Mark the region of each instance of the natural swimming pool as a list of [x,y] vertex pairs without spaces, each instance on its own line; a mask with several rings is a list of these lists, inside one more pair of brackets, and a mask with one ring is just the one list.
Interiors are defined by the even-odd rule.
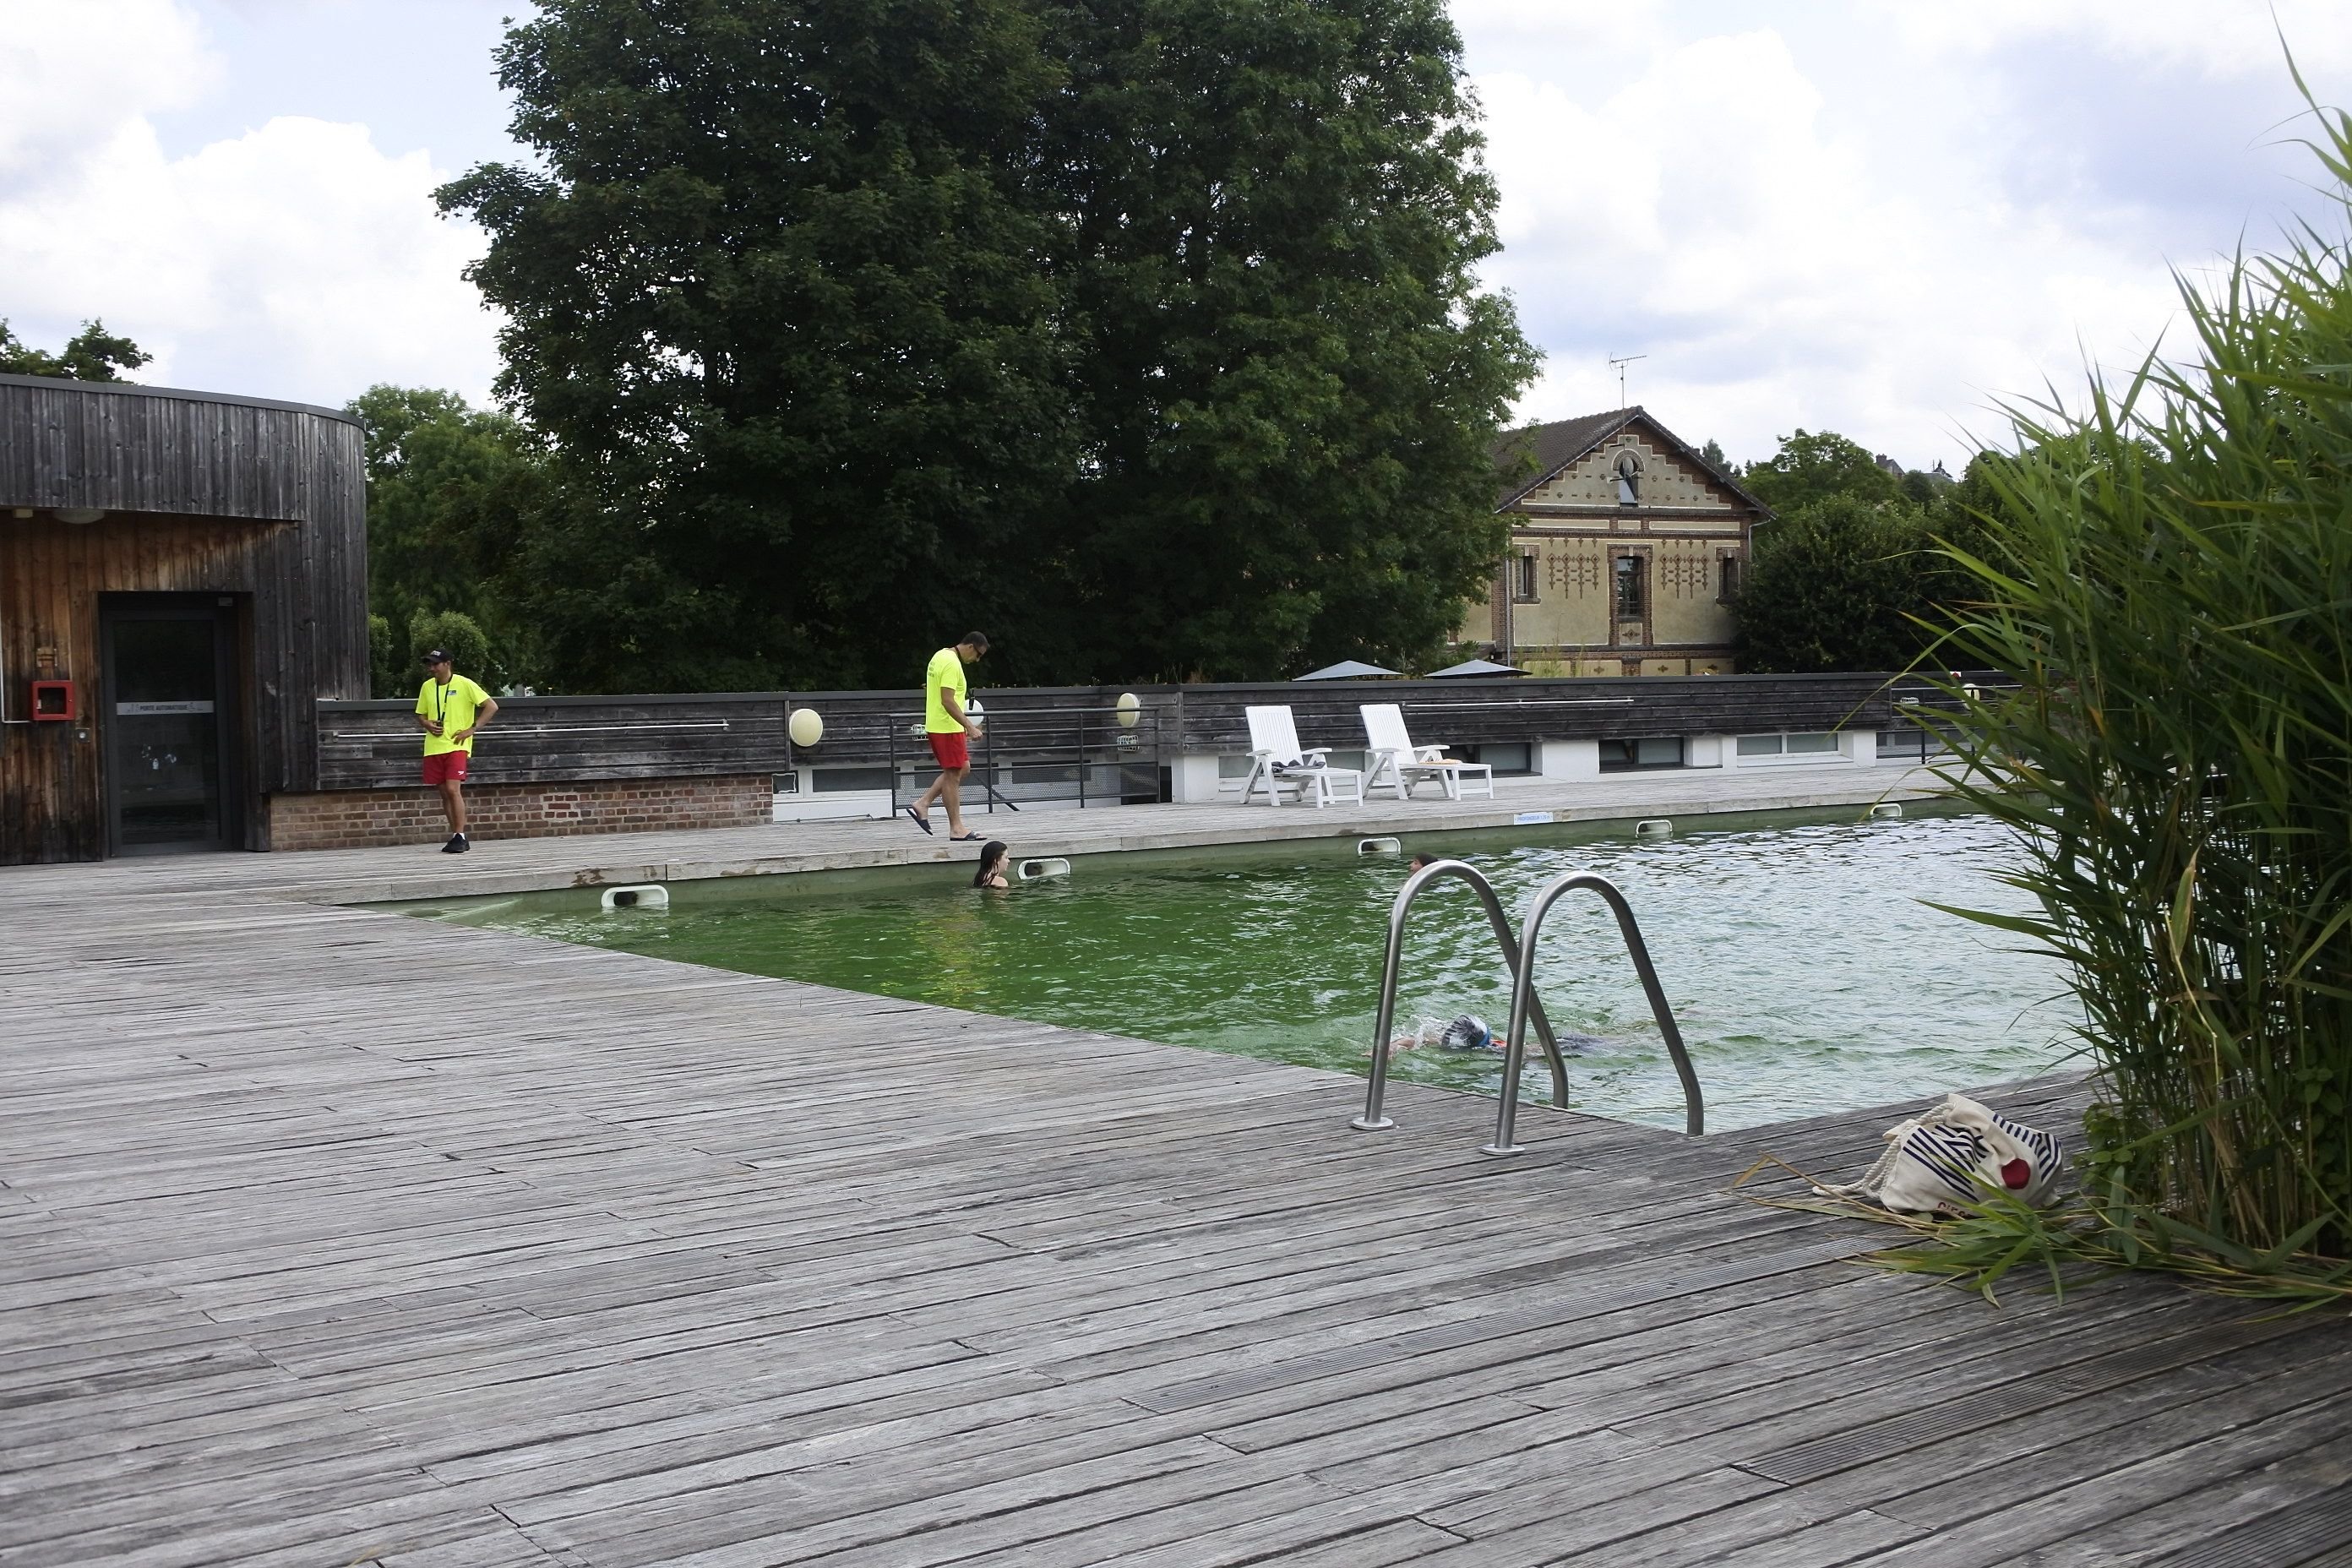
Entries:
[[[1357,856],[1353,839],[1080,858],[1072,876],[990,895],[969,889],[970,865],[672,884],[670,910],[602,912],[595,889],[409,906],[418,913],[740,971],[1343,1071],[1366,1070],[1390,906],[1407,872],[1402,856]],[[1492,879],[1515,923],[1539,886],[1570,868],[1608,875],[1630,898],[1706,1093],[1710,1131],[1916,1098],[2049,1069],[2069,1048],[2074,1014],[2059,967],[2000,933],[1927,906],[1933,902],[2017,913],[2027,900],[1995,878],[2011,850],[2003,830],[1980,816],[1916,815],[1894,823],[1835,817],[1710,818],[1663,841],[1570,826],[1407,837],[1402,849],[1464,858]],[[1614,926],[1596,900],[1573,896],[1554,912],[1541,942],[1540,990],[1556,1029],[1594,1037],[1569,1064],[1572,1107],[1599,1114],[1679,1128],[1681,1091]],[[1423,897],[1407,936],[1398,1011],[1401,1026],[1467,1010],[1503,1028],[1508,984],[1486,921],[1467,887],[1449,881]],[[1422,1049],[1397,1057],[1393,1078],[1492,1094],[1501,1079],[1498,1057]],[[1524,1100],[1549,1103],[1549,1076],[1531,1038]]]

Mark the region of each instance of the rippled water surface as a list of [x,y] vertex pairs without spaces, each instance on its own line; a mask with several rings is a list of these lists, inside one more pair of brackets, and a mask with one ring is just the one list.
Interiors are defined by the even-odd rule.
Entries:
[[[951,868],[675,885],[670,911],[603,914],[592,891],[421,907],[418,912],[737,970],[1360,1074],[1370,1052],[1388,910],[1407,868],[1398,857],[1357,858],[1345,843],[1227,850],[1181,858],[1141,855],[1080,858],[1074,877],[984,895]],[[1523,829],[1517,843],[1490,835],[1429,835],[1405,849],[1461,855],[1493,879],[1515,921],[1542,882],[1574,868],[1614,879],[1632,900],[1707,1095],[1711,1130],[1935,1094],[2042,1070],[2061,1058],[2074,1015],[2053,963],[2013,951],[2015,940],[1927,906],[2020,910],[2023,897],[1993,878],[2011,852],[2002,830],[1977,816],[1685,832],[1669,841],[1570,840],[1571,829]],[[1613,924],[1595,899],[1571,894],[1548,924],[1538,979],[1555,1027],[1595,1037],[1570,1062],[1572,1104],[1605,1115],[1679,1127],[1681,1092]],[[1469,1010],[1502,1028],[1508,988],[1493,941],[1466,886],[1445,882],[1417,904],[1406,947],[1400,1023]],[[1498,1058],[1430,1050],[1400,1056],[1395,1077],[1492,1093],[1500,1080]],[[1549,1085],[1533,1044],[1525,1093],[1540,1102]]]

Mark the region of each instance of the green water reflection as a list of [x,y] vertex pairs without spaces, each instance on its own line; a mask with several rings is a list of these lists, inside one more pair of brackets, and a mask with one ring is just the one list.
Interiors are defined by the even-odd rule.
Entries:
[[[1080,858],[1075,877],[989,895],[967,888],[968,868],[676,886],[668,912],[601,913],[592,891],[427,907],[419,912],[734,970],[1360,1074],[1370,1046],[1386,916],[1406,867],[1398,857],[1356,858],[1346,844],[1228,851],[1188,859],[1134,856]],[[1927,901],[2015,911],[2025,900],[1994,879],[2010,848],[2000,828],[1975,816],[1687,832],[1665,842],[1610,838],[1528,844],[1466,835],[1407,840],[1406,849],[1460,854],[1492,879],[1516,919],[1540,884],[1566,869],[1595,870],[1618,881],[1633,902],[1706,1091],[1713,1130],[1892,1101],[2044,1070],[2061,1058],[2074,1015],[2057,967],[1997,933],[1927,907]],[[1543,941],[1542,989],[1556,1026],[1595,1037],[1570,1064],[1574,1104],[1601,1114],[1679,1127],[1681,1094],[1630,964],[1599,901],[1575,897],[1557,909]],[[1400,1022],[1469,1010],[1502,1026],[1508,990],[1490,934],[1467,888],[1446,883],[1419,904],[1407,944]],[[1492,1093],[1500,1082],[1496,1058],[1426,1050],[1398,1058],[1397,1078]],[[1549,1079],[1538,1066],[1524,1089],[1540,1100]]]

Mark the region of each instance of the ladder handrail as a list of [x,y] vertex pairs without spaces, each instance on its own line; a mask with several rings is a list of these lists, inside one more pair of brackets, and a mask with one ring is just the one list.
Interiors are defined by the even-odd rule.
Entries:
[[[1381,1114],[1388,1070],[1390,1031],[1392,1026],[1405,917],[1419,895],[1433,881],[1449,876],[1469,882],[1484,904],[1507,966],[1514,980],[1514,1039],[1523,1047],[1525,1018],[1517,998],[1517,978],[1521,969],[1521,954],[1500,901],[1491,883],[1468,863],[1451,858],[1439,860],[1412,873],[1399,891],[1392,906],[1364,1112],[1349,1124],[1359,1131],[1381,1131],[1395,1124]],[[1528,1008],[1552,1068],[1555,1103],[1566,1106],[1567,1079],[1564,1061],[1539,999],[1528,992]],[[1514,1051],[1508,1069],[1515,1074],[1522,1053]]]
[[1515,972],[1504,1073],[1494,1142],[1480,1152],[1498,1155],[1521,1152],[1513,1141],[1517,1106],[1517,1074],[1524,1056],[1524,1033],[1533,993],[1533,973],[1538,938],[1552,906],[1568,892],[1582,889],[1598,894],[1613,913],[1686,1095],[1686,1134],[1696,1138],[1704,1133],[1704,1105],[1702,1090],[1631,908],[1621,890],[1607,878],[1590,872],[1571,872],[1557,878],[1540,890],[1531,905],[1522,932]]

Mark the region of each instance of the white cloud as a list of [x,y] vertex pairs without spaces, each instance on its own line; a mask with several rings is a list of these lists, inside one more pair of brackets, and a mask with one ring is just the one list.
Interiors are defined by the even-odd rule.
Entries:
[[2182,67],[2214,76],[2263,76],[2282,69],[2282,37],[2305,69],[2332,74],[2352,65],[2352,8],[2336,0],[1865,0],[1864,14],[1891,26],[1914,47],[1975,57],[2023,46],[2084,47],[2110,56]]
[[[2064,105],[2036,101],[2013,48],[2065,30],[2126,37],[2114,5],[2000,3],[1965,52],[1949,42],[1979,6],[1909,1],[1780,10],[1789,26],[1717,32],[1692,7],[1645,6],[1609,35],[1609,65],[1536,46],[1544,18],[1524,0],[1471,0],[1461,10],[1474,60],[1510,62],[1479,76],[1506,249],[1486,274],[1517,299],[1524,326],[1550,356],[1520,416],[1553,419],[1616,405],[1618,391],[1606,354],[1647,353],[1631,371],[1631,394],[1690,439],[1720,438],[1736,458],[1763,456],[1791,428],[1835,428],[1916,466],[1965,459],[1969,433],[1998,434],[1994,402],[2081,384],[2084,357],[2108,366],[2136,362],[2178,316],[2169,265],[2200,267],[2273,192],[2252,188],[2246,116],[2270,117],[2286,83],[2272,42],[2264,95],[2237,89],[2138,109],[2179,122],[2184,146],[2222,148],[2202,164],[2137,144],[2138,123],[2102,140],[2086,132],[2099,104],[2199,74],[2142,38],[2133,63],[2080,69]],[[2254,60],[2269,13],[2252,11],[2217,56]],[[1561,37],[1592,23],[1588,6],[1564,4],[1549,15]],[[2160,8],[2182,41],[2200,4]],[[2352,26],[2311,26],[2314,46],[2331,48]],[[1486,23],[1517,31],[1508,49],[1475,31]]]
[[195,18],[173,0],[0,0],[0,182],[15,183],[59,160],[70,162],[83,150],[112,133],[129,103],[142,113],[185,105],[218,78],[220,61],[203,46]]
[[459,271],[481,248],[479,231],[436,216],[430,191],[448,176],[421,153],[388,156],[363,126],[284,116],[174,158],[163,152],[152,116],[185,104],[215,70],[194,18],[174,0],[83,0],[62,7],[37,0],[0,0],[13,92],[0,100],[0,253],[9,257],[5,313],[25,339],[50,348],[93,315],[157,354],[140,380],[339,405],[375,380],[451,385],[479,398],[495,371],[494,322]]

